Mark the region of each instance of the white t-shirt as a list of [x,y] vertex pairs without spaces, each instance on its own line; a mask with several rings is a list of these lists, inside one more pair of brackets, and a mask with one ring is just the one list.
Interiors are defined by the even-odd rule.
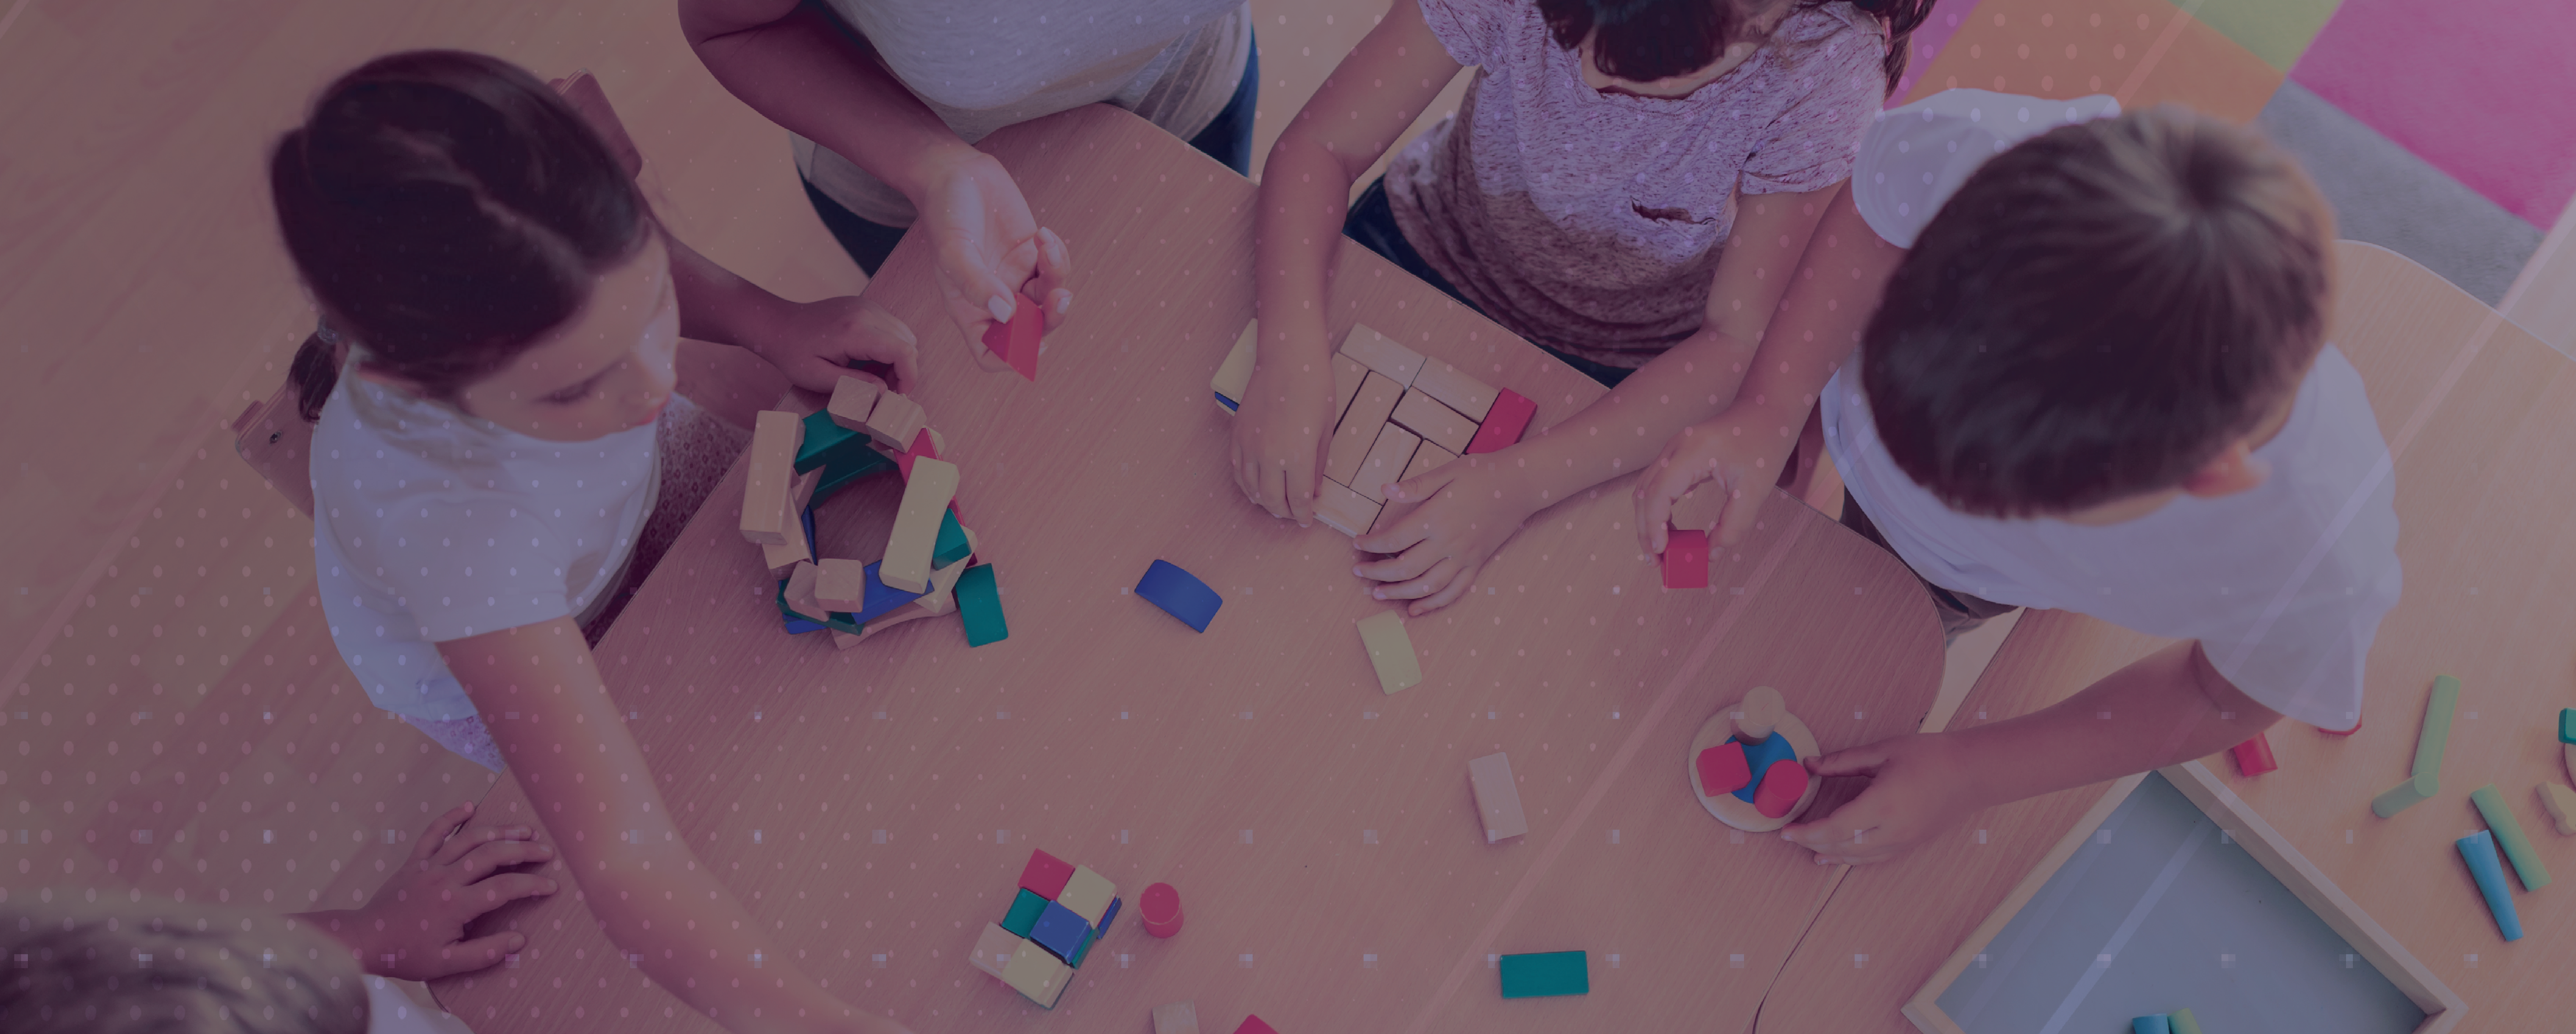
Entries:
[[[2301,382],[2285,426],[2254,453],[2270,466],[2270,476],[2253,490],[2217,498],[2178,497],[2144,518],[2094,528],[2050,519],[1997,519],[1954,512],[1899,469],[1877,435],[1855,361],[1846,363],[1820,399],[1826,444],[1850,492],[1901,559],[1934,584],[2000,603],[2075,611],[2150,635],[2200,641],[2217,670],[2251,698],[2296,720],[2339,731],[2358,723],[2366,655],[2381,619],[2397,600],[2401,587],[2391,461],[2358,371],[2330,344]],[[1986,158],[2051,127],[2117,112],[2108,97],[2055,102],[1972,90],[1951,90],[1885,113],[1866,135],[1853,183],[1860,214],[1888,242],[1909,246],[1934,213]]]
[[[356,375],[353,362],[341,375],[314,429],[312,463],[318,592],[332,636],[348,666],[377,707],[433,721],[473,717],[475,708],[436,650],[437,643],[589,612],[613,588],[656,498],[659,460],[655,425],[649,424],[579,443],[542,442],[441,404],[387,390]],[[647,335],[677,336],[675,308],[648,328]]]

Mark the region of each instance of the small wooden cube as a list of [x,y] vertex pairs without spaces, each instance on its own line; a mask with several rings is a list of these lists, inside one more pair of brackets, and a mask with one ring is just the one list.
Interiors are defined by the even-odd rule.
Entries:
[[996,924],[988,923],[979,936],[970,961],[975,967],[997,978],[1003,978],[1006,966],[1025,939],[1013,934]]
[[1438,401],[1417,387],[1407,391],[1391,415],[1391,420],[1420,436],[1424,441],[1435,444],[1452,453],[1463,452],[1472,441],[1478,429],[1477,423]]
[[1316,517],[1336,530],[1353,537],[1368,533],[1382,509],[1381,505],[1337,482],[1327,479],[1319,482],[1315,508]]
[[926,413],[916,402],[898,393],[884,392],[878,398],[865,424],[866,431],[879,445],[892,452],[898,453],[908,450],[917,433],[926,425]]
[[816,601],[831,610],[842,612],[856,612],[864,606],[867,577],[865,564],[861,561],[839,558],[827,558],[820,561],[813,594]]
[[1057,903],[1079,916],[1087,923],[1097,925],[1110,904],[1116,897],[1116,888],[1113,882],[1086,866],[1077,866],[1055,899]]
[[837,381],[827,409],[833,422],[842,428],[855,431],[864,430],[875,405],[883,393],[883,388],[875,382],[855,377],[843,376]]
[[1376,441],[1350,484],[1353,489],[1377,502],[1385,503],[1383,485],[1402,479],[1401,474],[1422,442],[1416,435],[1390,422],[1382,428]]
[[1453,365],[1434,360],[1427,362],[1410,387],[1424,392],[1434,399],[1474,421],[1484,420],[1498,396],[1497,389],[1463,372]]
[[759,545],[781,545],[787,542],[786,522],[794,518],[789,511],[795,455],[802,442],[803,424],[797,415],[780,411],[761,411],[756,417],[753,441],[750,446],[740,529],[746,540]]
[[1488,843],[1525,834],[1530,831],[1506,754],[1500,752],[1470,760],[1471,783]]
[[1421,354],[1366,326],[1355,324],[1346,335],[1339,352],[1388,377],[1400,386],[1409,386],[1426,363]]
[[1367,377],[1334,433],[1327,452],[1324,476],[1347,486],[1354,485],[1360,469],[1377,441],[1380,431],[1400,399],[1403,388],[1382,375],[1372,372]]
[[1072,973],[1072,968],[1033,942],[1024,941],[1015,949],[1012,959],[1004,968],[1002,979],[1032,1001],[1046,1008],[1052,1008],[1060,996]]

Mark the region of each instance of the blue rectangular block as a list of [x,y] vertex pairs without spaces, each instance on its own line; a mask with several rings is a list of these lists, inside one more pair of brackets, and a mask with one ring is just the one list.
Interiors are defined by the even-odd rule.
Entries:
[[824,630],[827,626],[814,623],[795,616],[784,616],[783,621],[785,630],[788,634],[797,635]]
[[1094,935],[1095,939],[1105,937],[1113,921],[1118,914],[1122,904],[1121,899],[1114,898],[1104,911],[1101,919],[1096,925]]
[[1046,905],[1029,934],[1029,939],[1056,956],[1069,962],[1081,955],[1090,937],[1090,924],[1078,914],[1050,900]]
[[[1795,748],[1776,730],[1771,736],[1757,743],[1745,743],[1746,761],[1753,780],[1732,793],[1739,799],[1748,803],[1753,802],[1762,778],[1773,763],[1782,760],[1795,760]],[[1729,741],[1742,742],[1739,737],[1731,737]]]
[[1221,596],[1189,572],[1164,560],[1156,559],[1134,589],[1136,594],[1203,633],[1222,604]]
[[861,609],[849,614],[852,621],[862,624],[919,598],[921,594],[905,592],[885,585],[879,575],[880,562],[867,564],[865,570],[863,605]]

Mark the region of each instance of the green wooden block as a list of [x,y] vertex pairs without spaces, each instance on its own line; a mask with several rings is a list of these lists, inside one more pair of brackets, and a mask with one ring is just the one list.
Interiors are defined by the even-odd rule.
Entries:
[[818,484],[808,507],[817,506],[845,487],[871,476],[895,469],[896,463],[862,444],[854,450],[854,454],[834,459],[825,466],[825,475]]
[[2175,1010],[2166,1016],[2172,1034],[2204,1034],[2193,1015],[2188,1008]]
[[794,471],[801,474],[836,460],[850,458],[847,450],[854,446],[866,452],[867,437],[864,433],[843,428],[833,421],[828,410],[818,410],[803,418],[804,436],[793,466]]
[[1027,938],[1049,901],[1043,897],[1023,888],[1018,890],[1014,901],[1000,925],[1007,931],[1019,937]]
[[995,576],[992,564],[981,564],[969,568],[961,574],[953,590],[958,610],[962,619],[970,648],[1004,640],[1009,636],[1007,621],[999,601]]
[[2438,775],[2443,759],[2450,727],[2461,687],[2459,681],[2450,675],[2436,677],[2428,700],[2425,719],[2414,758],[2412,772],[2416,775]]
[[2390,818],[2409,807],[2429,799],[2440,791],[2438,777],[2431,774],[2418,774],[2373,799],[2372,807],[2374,814],[2383,819]]
[[1588,994],[1589,988],[1586,952],[1581,951],[1503,955],[1499,962],[1502,997],[1507,999]]
[[2526,891],[2538,890],[2550,883],[2550,877],[2542,861],[2495,785],[2491,783],[2472,791],[2471,800],[2492,831],[2506,859],[2510,862]]
[[2562,709],[2559,717],[2558,738],[2562,744],[2576,744],[2576,708]]
[[944,568],[970,555],[971,549],[962,527],[957,520],[954,510],[944,511],[935,541],[932,562],[933,568]]

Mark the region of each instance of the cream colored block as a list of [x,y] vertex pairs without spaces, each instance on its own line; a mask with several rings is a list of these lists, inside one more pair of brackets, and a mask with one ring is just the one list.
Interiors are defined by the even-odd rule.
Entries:
[[1201,1034],[1195,1011],[1194,1003],[1189,1000],[1157,1006],[1151,1014],[1155,1034]]
[[1421,439],[1403,428],[1390,423],[1382,428],[1377,439],[1349,486],[1375,502],[1385,503],[1383,486],[1389,482],[1400,480],[1402,472],[1421,443]]
[[898,453],[909,450],[917,433],[927,425],[926,414],[921,406],[907,397],[893,392],[884,392],[878,398],[865,424],[865,430],[877,443]]
[[1479,423],[1489,414],[1492,406],[1499,396],[1498,390],[1450,364],[1434,360],[1428,362],[1409,387],[1425,393],[1435,400]]
[[795,414],[781,411],[762,411],[756,416],[753,442],[750,446],[740,529],[746,540],[759,545],[782,545],[788,540],[783,525],[789,518],[789,501],[794,479],[793,462],[802,441],[803,424]]
[[916,594],[928,592],[931,559],[942,514],[954,496],[960,480],[959,469],[949,462],[924,457],[915,460],[879,569],[879,579],[887,586]]
[[970,961],[975,967],[999,979],[1003,978],[1007,965],[1025,939],[1011,933],[997,924],[988,923],[979,936]]
[[1390,379],[1373,372],[1368,375],[1334,433],[1328,448],[1324,475],[1331,480],[1352,486],[1389,416],[1400,399],[1403,389]]
[[1506,754],[1500,752],[1470,760],[1471,783],[1488,843],[1527,834],[1527,821]]
[[2537,786],[2545,808],[2550,815],[2559,833],[2563,835],[2576,835],[2576,792],[2571,792],[2568,787],[2552,781],[2544,781]]
[[1051,1008],[1061,994],[1073,971],[1066,964],[1032,942],[1024,942],[1015,949],[1012,959],[1004,968],[1002,980],[1041,1006]]
[[1417,387],[1407,391],[1391,415],[1391,421],[1417,434],[1426,442],[1434,444],[1453,454],[1463,453],[1478,430],[1477,423],[1438,401]]
[[862,431],[866,429],[868,419],[883,392],[883,388],[875,382],[856,377],[844,376],[837,381],[827,409],[834,423],[847,430]]
[[1409,481],[1422,474],[1436,469],[1457,458],[1456,454],[1426,440],[1417,451],[1399,480]]
[[1404,622],[1399,610],[1386,610],[1357,621],[1356,626],[1384,693],[1390,695],[1420,683],[1423,678],[1417,654],[1404,628]]
[[811,561],[813,553],[801,517],[783,522],[781,543],[772,545],[762,544],[764,563],[773,579],[787,577],[796,564]]
[[1339,483],[1327,479],[1319,482],[1315,508],[1315,517],[1351,538],[1368,533],[1382,509],[1381,505]]
[[837,558],[825,558],[818,564],[818,575],[813,590],[815,600],[824,607],[837,612],[855,612],[863,605],[867,578],[864,563],[856,560]]
[[1332,423],[1337,426],[1361,387],[1370,371],[1364,366],[1349,357],[1336,354],[1330,359],[1336,399],[1333,409]]
[[1355,324],[1346,336],[1339,352],[1388,377],[1400,386],[1409,386],[1426,363],[1421,354],[1366,326]]
[[1116,888],[1113,882],[1086,866],[1078,866],[1064,888],[1055,898],[1055,902],[1083,918],[1088,923],[1096,927],[1111,901],[1116,897]]

